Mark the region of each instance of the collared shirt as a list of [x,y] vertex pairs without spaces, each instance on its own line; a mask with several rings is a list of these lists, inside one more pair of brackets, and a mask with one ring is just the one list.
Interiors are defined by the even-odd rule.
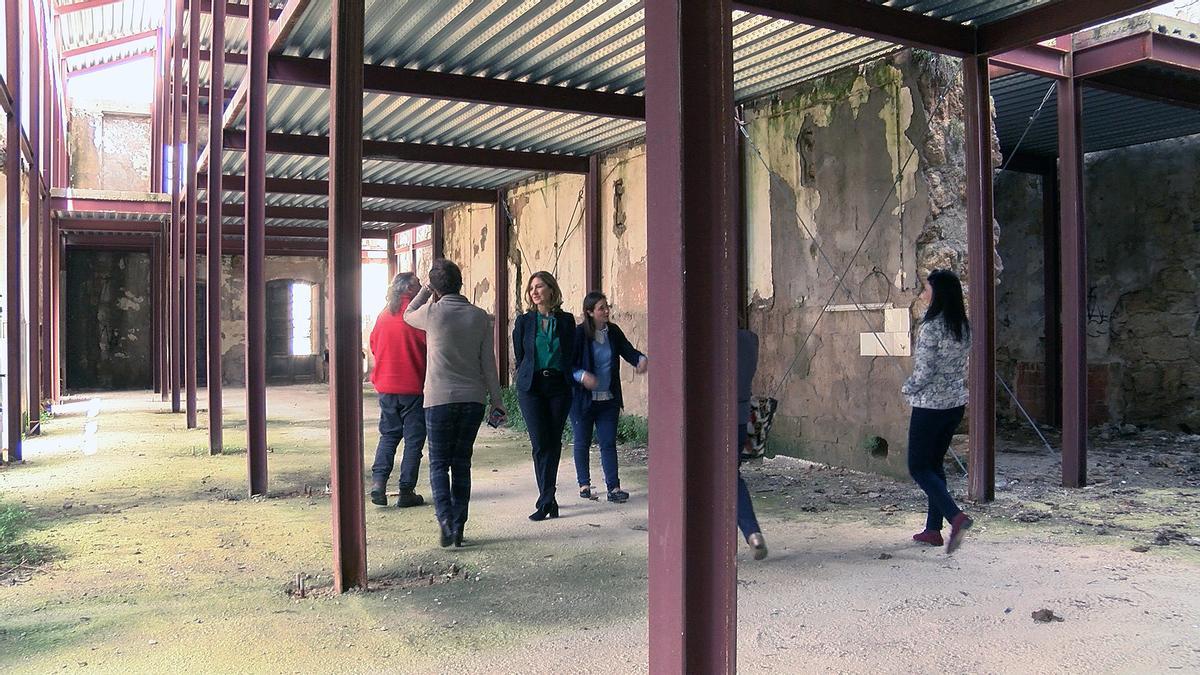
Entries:
[[560,341],[557,331],[557,319],[553,314],[545,316],[539,313],[535,316],[536,322],[535,345],[535,365],[538,370],[552,369],[561,370],[562,365]]

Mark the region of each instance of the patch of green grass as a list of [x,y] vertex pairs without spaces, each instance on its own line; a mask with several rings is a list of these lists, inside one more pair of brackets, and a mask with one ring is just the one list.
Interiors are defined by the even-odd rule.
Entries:
[[33,516],[26,510],[16,505],[0,505],[0,568],[0,572],[21,564],[38,564],[48,559],[49,553],[45,548],[21,541],[25,532],[34,526]]

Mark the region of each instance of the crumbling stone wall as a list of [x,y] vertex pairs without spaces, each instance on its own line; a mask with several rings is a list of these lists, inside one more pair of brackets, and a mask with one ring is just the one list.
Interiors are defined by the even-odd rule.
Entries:
[[953,268],[966,278],[966,241],[963,97],[958,61],[921,52],[905,52],[861,66],[846,69],[746,106],[745,115],[748,138],[743,157],[750,327],[760,335],[761,353],[754,393],[779,398],[780,405],[772,435],[772,451],[865,470],[904,476],[908,407],[898,392],[912,365],[908,354],[921,310],[916,303],[925,276],[934,268]]
[[143,110],[120,110],[109,107],[103,108],[72,107],[68,125],[70,186],[76,188],[146,192],[150,187],[150,165],[152,152],[150,147],[151,121],[149,113]]
[[[1088,230],[1088,342],[1090,417],[1091,423],[1117,422],[1193,431],[1200,429],[1200,264],[1200,135],[1087,155],[1085,166],[1085,193]],[[1038,381],[1044,356],[1044,332],[1041,188],[1039,179],[1002,172],[996,186],[997,213],[1007,227],[1001,250],[1021,287],[1003,288],[998,298],[999,334],[998,369],[1012,378]]]
[[550,271],[557,279],[564,296],[563,308],[579,317],[583,297],[589,289],[585,289],[584,242],[583,223],[586,206],[580,197],[585,180],[583,175],[556,174],[533,179],[517,186],[508,192],[506,197],[512,218],[509,261],[512,272],[510,287],[513,303],[510,307],[510,316],[514,317],[529,308],[523,291],[530,275],[540,270]]

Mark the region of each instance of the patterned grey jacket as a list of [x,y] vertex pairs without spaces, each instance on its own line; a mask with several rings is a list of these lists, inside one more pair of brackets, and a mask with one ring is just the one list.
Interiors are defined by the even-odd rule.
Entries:
[[914,370],[902,387],[902,392],[910,405],[915,408],[945,410],[965,405],[968,401],[967,374],[970,339],[969,331],[961,342],[956,339],[942,318],[938,317],[921,325],[918,336]]

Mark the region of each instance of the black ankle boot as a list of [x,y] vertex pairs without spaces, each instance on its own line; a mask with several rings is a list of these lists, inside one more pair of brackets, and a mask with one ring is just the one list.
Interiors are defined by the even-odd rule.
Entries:
[[370,494],[371,502],[376,505],[383,506],[387,506],[388,502],[387,501],[386,490],[385,486],[373,485]]
[[450,526],[443,523],[439,523],[439,530],[440,534],[439,545],[444,548],[448,547],[454,542],[454,533]]
[[424,504],[424,499],[420,494],[416,494],[413,488],[401,488],[398,496],[397,507],[404,508],[418,506]]

